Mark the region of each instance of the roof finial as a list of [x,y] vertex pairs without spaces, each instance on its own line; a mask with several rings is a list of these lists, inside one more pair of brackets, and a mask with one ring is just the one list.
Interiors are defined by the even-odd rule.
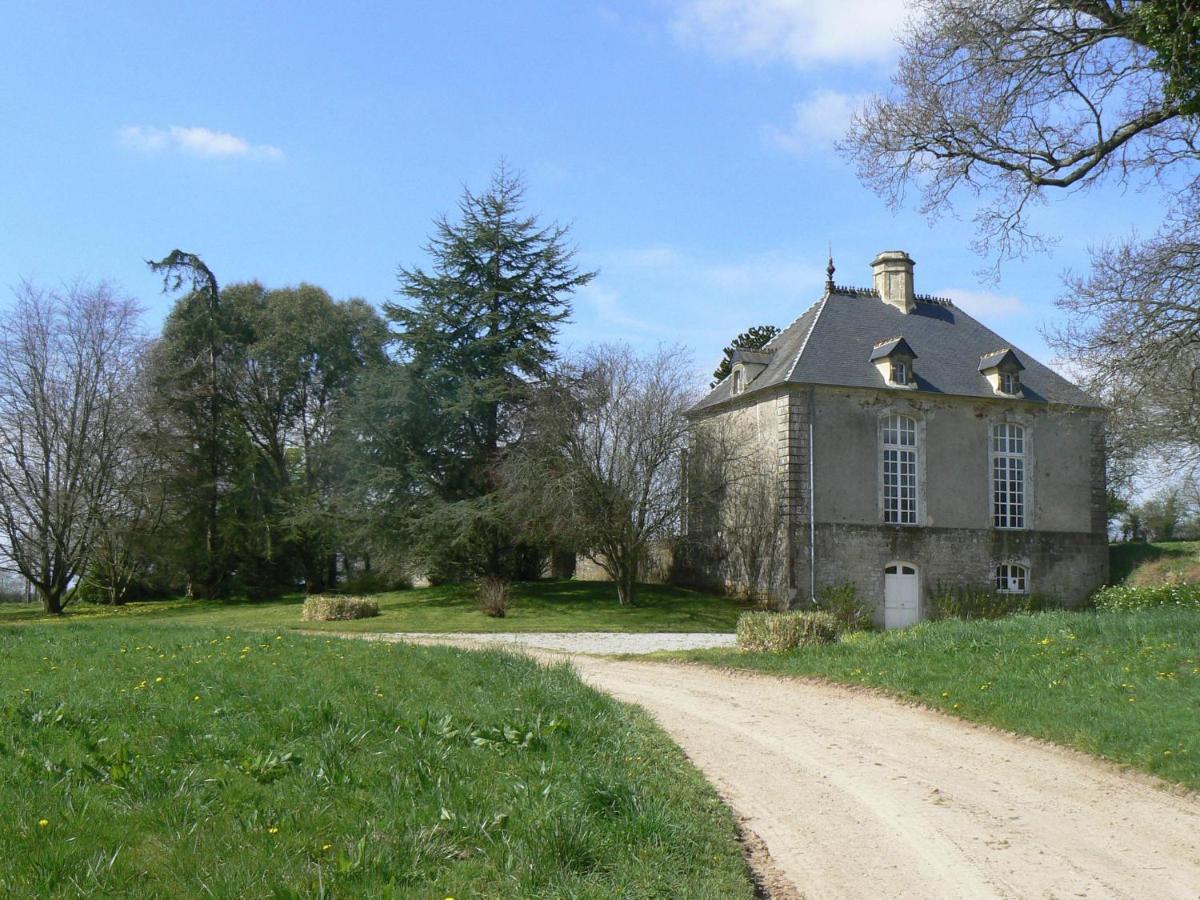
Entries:
[[826,270],[827,276],[826,289],[827,293],[831,293],[835,290],[834,279],[834,274],[836,270],[834,264],[832,257],[831,242],[829,248],[829,253],[828,264]]

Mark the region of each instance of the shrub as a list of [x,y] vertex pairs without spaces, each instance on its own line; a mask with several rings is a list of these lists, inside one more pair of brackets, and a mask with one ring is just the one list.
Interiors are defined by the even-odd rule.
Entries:
[[325,621],[348,620],[372,617],[379,615],[378,603],[370,598],[359,596],[329,595],[314,595],[305,600],[302,615],[303,621]]
[[996,619],[1016,613],[1037,611],[1055,605],[1042,595],[1001,592],[986,586],[959,585],[945,586],[939,584],[930,594],[933,608],[931,619]]
[[1168,607],[1175,607],[1200,610],[1200,584],[1168,583],[1150,586],[1140,586],[1119,585],[1102,588],[1092,597],[1097,609],[1110,612],[1128,612],[1142,609]]
[[830,613],[819,611],[794,611],[781,613],[763,612],[748,612],[739,616],[736,627],[737,645],[742,651],[763,651],[784,652],[800,647],[833,642],[838,636],[837,622]]
[[874,626],[874,609],[858,598],[855,583],[848,582],[843,584],[822,586],[817,593],[817,606],[822,610],[829,613],[835,619],[839,632],[845,632],[867,630]]
[[507,609],[511,596],[511,586],[508,581],[497,576],[485,576],[479,579],[477,586],[477,601],[482,612],[491,617],[502,618],[506,616]]

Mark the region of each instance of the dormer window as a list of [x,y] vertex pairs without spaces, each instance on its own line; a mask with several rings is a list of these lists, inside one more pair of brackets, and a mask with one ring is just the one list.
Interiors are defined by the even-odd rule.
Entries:
[[875,343],[869,359],[876,367],[884,382],[890,387],[913,389],[917,386],[912,363],[918,357],[903,337],[894,337]]
[[983,355],[980,360],[979,370],[988,381],[995,394],[1010,397],[1019,397],[1023,395],[1020,374],[1024,367],[1016,355],[1010,348],[1002,348]]
[[775,352],[773,348],[752,349],[746,348],[733,348],[730,352],[730,361],[732,365],[731,378],[731,395],[735,396],[743,393],[766,368],[770,363]]

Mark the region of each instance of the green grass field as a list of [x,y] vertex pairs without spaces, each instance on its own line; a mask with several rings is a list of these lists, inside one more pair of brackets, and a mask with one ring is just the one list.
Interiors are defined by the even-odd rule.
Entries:
[[[738,615],[749,606],[734,600],[664,585],[641,585],[636,606],[620,607],[613,584],[557,580],[515,584],[507,617],[487,617],[476,606],[473,589],[470,585],[451,585],[374,595],[382,613],[377,617],[346,622],[316,623],[301,621],[302,596],[296,595],[274,600],[223,602],[175,600],[134,603],[118,608],[75,603],[59,621],[99,618],[149,618],[181,625],[372,632],[510,632],[600,631],[733,632]],[[0,603],[0,625],[46,620],[37,605]]]
[[165,624],[146,618],[0,628],[0,859],[0,896],[390,896],[753,897],[729,812],[682,754],[646,716],[587,689],[566,667],[545,668],[518,656]]
[[874,687],[965,718],[1060,743],[1200,789],[1200,616],[1194,611],[1153,610],[1136,613],[1051,612],[989,621],[949,621],[924,623],[902,631],[853,634],[836,643],[782,654],[713,650],[661,655],[670,658],[790,676],[809,676]]

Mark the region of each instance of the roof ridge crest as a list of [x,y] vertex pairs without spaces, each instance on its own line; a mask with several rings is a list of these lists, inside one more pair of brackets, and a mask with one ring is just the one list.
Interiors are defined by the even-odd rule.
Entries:
[[827,291],[818,303],[818,305],[812,321],[807,332],[804,337],[794,360],[788,371],[787,375],[782,381],[787,382],[792,381],[793,377],[814,330],[826,305],[831,294]]

